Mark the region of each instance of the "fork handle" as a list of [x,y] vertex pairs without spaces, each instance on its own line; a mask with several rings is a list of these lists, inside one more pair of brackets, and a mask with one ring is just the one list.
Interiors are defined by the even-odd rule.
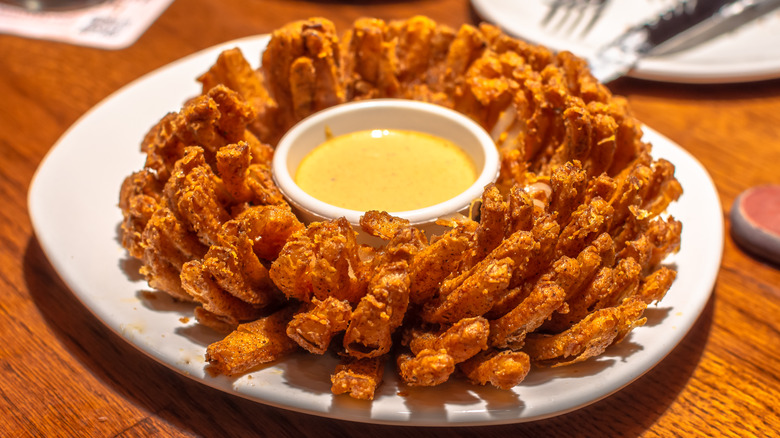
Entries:
[[665,42],[679,34],[683,31],[691,28],[699,24],[720,12],[723,7],[735,2],[735,0],[696,0],[693,7],[689,6],[688,2],[684,1],[659,16],[659,18],[653,22],[644,25],[648,32],[647,41],[652,48]]

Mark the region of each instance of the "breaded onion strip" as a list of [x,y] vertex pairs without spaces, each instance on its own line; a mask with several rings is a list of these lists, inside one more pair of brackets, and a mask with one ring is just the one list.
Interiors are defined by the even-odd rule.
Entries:
[[418,305],[427,301],[435,295],[436,291],[443,280],[457,270],[458,266],[464,258],[472,244],[477,223],[470,220],[465,220],[459,222],[450,230],[425,247],[415,254],[410,267],[410,298],[411,302]]
[[519,351],[487,349],[459,365],[460,369],[472,383],[482,385],[490,384],[501,389],[511,389],[523,381],[530,370],[530,359],[526,353]]
[[561,226],[567,225],[572,214],[582,202],[585,195],[585,190],[587,182],[587,176],[581,165],[577,160],[573,162],[567,162],[555,170],[550,178],[551,187],[550,211]]
[[534,331],[555,311],[562,306],[570,292],[571,288],[575,286],[581,273],[580,266],[577,260],[563,257],[556,261],[550,271],[539,277],[535,283],[528,283],[529,292],[524,300],[514,308],[504,315],[490,323],[490,345],[503,348],[508,346],[517,347],[521,346],[526,334]]
[[399,374],[403,382],[411,386],[434,386],[445,382],[455,370],[455,362],[445,349],[434,350],[432,349],[426,349],[419,352],[415,355],[411,355],[407,353],[402,353],[397,356],[396,362]]
[[644,278],[641,285],[635,296],[643,301],[647,304],[661,300],[672,285],[677,275],[676,271],[664,266],[655,271]]
[[545,328],[555,333],[565,330],[596,310],[617,305],[625,298],[636,293],[641,279],[641,266],[633,259],[620,259],[615,267],[604,266],[598,271],[591,282],[578,294],[567,300],[568,312],[564,314],[555,314],[549,322],[545,324]]
[[486,348],[489,332],[489,325],[487,320],[481,317],[462,319],[444,331],[436,332],[419,329],[408,330],[406,334],[409,338],[408,345],[411,352],[403,352],[397,356],[396,361],[402,381],[412,386],[434,386],[445,382],[455,370],[455,365],[469,359]]
[[348,356],[344,356],[331,376],[331,392],[336,395],[347,393],[353,398],[365,400],[373,400],[377,388],[383,379],[385,357],[380,357],[357,359]]
[[152,215],[140,236],[141,256],[144,265],[141,269],[141,273],[145,276],[151,287],[164,291],[177,299],[190,301],[194,298],[182,288],[179,278],[181,270],[185,263],[201,258],[206,253],[207,247],[201,243],[193,232],[189,231],[184,223],[175,217],[173,213],[168,208],[160,207]]
[[261,313],[257,307],[231,294],[218,285],[207,268],[201,260],[193,260],[184,264],[181,273],[181,286],[194,300],[202,305],[205,310],[220,317],[235,328],[240,322],[256,319]]
[[[443,282],[439,290],[439,297],[427,302],[421,314],[423,319],[429,322],[446,322],[453,323],[464,317],[480,315],[491,308],[492,303],[509,284],[504,284],[507,275],[511,278],[513,274],[512,270],[521,271],[528,266],[533,255],[539,248],[539,244],[534,238],[532,232],[520,231],[513,234],[506,239],[493,251],[476,265]],[[480,286],[480,281],[485,278],[492,278],[493,283]],[[468,297],[478,302],[474,308],[469,309]],[[481,297],[478,294],[483,290],[492,292]],[[480,312],[482,308],[486,309]]]
[[350,323],[345,334],[343,344],[347,353],[357,358],[377,357],[389,352],[392,345],[392,334],[401,324],[409,303],[409,289],[408,266],[406,261],[382,264],[378,271],[371,280],[368,287],[368,293],[359,302],[352,314]]
[[314,18],[292,22],[273,32],[272,37],[262,56],[262,69],[270,96],[278,103],[278,109],[275,121],[277,129],[284,132],[300,119],[325,108],[344,102],[346,98],[345,86],[342,80],[341,58],[339,40],[333,23],[326,18]]
[[183,157],[185,147],[197,145],[206,152],[207,162],[212,163],[217,150],[226,145],[248,140],[246,125],[255,115],[251,108],[244,102],[239,94],[222,85],[217,85],[206,93],[191,100],[177,113],[169,113],[148,132],[141,145],[143,151],[147,154],[145,167],[155,171],[159,180],[163,182],[168,179],[176,162]]
[[507,227],[507,218],[509,210],[509,206],[498,189],[495,184],[489,184],[484,190],[482,197],[482,204],[480,208],[480,221],[476,231],[476,244],[473,256],[474,263],[480,261],[496,248],[503,240],[505,236]]
[[[279,294],[276,287],[271,280],[268,270],[261,261],[256,250],[267,257],[278,251],[279,240],[288,238],[292,230],[302,226],[290,211],[278,206],[258,206],[249,208],[233,219],[223,224],[219,243],[212,245],[201,260],[193,260],[187,264],[187,269],[182,271],[181,280],[187,292],[204,305],[211,312],[224,317],[230,316],[227,312],[236,307],[245,308],[232,300],[222,299],[224,294],[217,292],[218,288],[257,309],[278,302]],[[264,231],[268,241],[260,242],[256,233]],[[249,312],[248,307],[242,314]]]
[[268,271],[252,251],[251,242],[247,239],[237,240],[236,245],[225,246],[221,245],[213,245],[203,258],[202,267],[220,288],[243,301],[259,307],[266,306],[276,301],[276,289],[271,280]]
[[344,217],[335,220],[312,223],[306,228],[294,233],[281,250],[278,257],[271,265],[270,275],[274,283],[287,297],[308,303],[314,297],[323,300],[330,296],[347,300],[356,304],[365,293],[366,281],[356,242],[356,233]]
[[340,301],[333,297],[329,297],[322,301],[313,298],[310,309],[295,314],[287,326],[286,334],[304,349],[314,354],[323,354],[328,348],[333,336],[347,328],[352,310],[347,300]]
[[238,326],[237,329],[220,341],[213,343],[207,347],[206,358],[213,370],[219,373],[227,375],[234,375],[243,373],[260,364],[274,361],[296,350],[299,346],[286,335],[286,325],[295,310],[295,306],[288,306],[272,314]]
[[[263,83],[263,77],[259,72],[253,69],[239,48],[232,48],[221,52],[213,66],[197,79],[202,85],[202,94],[206,94],[211,89],[221,84],[239,93],[244,100],[251,106],[257,115],[249,124],[249,128],[265,143],[275,144],[278,140],[273,129],[274,125],[272,121],[277,109],[277,103],[270,96]],[[253,149],[253,155],[259,158],[258,151],[274,152],[268,148]],[[261,155],[269,161],[271,156]]]
[[342,40],[342,46],[349,55],[345,56],[344,68],[346,77],[352,78],[352,88],[348,89],[351,99],[394,97],[398,95],[400,86],[397,76],[399,62],[395,54],[397,40],[385,40],[388,29],[386,23],[382,20],[374,18],[361,18],[355,21],[353,28],[347,31]]
[[646,318],[641,317],[647,305],[640,299],[632,298],[615,307],[611,307],[598,310],[592,313],[565,332],[555,335],[531,334],[526,339],[526,343],[523,349],[531,358],[535,362],[555,366],[561,366],[579,362],[601,354],[610,345],[623,339],[632,329],[645,323]]
[[574,257],[585,248],[596,238],[604,232],[609,230],[612,224],[614,210],[607,202],[598,197],[593,199],[590,203],[581,205],[572,213],[570,222],[562,229],[556,248],[556,253],[560,255],[565,255],[570,257]]
[[[232,197],[231,203],[236,204],[247,202],[257,205],[267,205],[271,204],[286,205],[281,193],[272,181],[269,163],[264,162],[258,163],[253,163],[254,157],[247,142],[240,142],[236,144],[227,145],[218,150],[216,156],[216,167],[225,188]],[[271,156],[274,151],[270,151]]]
[[268,261],[275,260],[288,240],[297,232],[304,230],[304,226],[286,205],[265,205],[263,206],[252,206],[245,209],[236,215],[234,219],[223,225],[224,235],[229,236],[243,234],[253,243],[252,248],[258,258]]
[[202,243],[209,245],[218,243],[220,231],[223,223],[231,218],[225,207],[220,196],[221,184],[211,167],[206,162],[204,151],[201,147],[193,146],[184,149],[184,156],[176,162],[170,177],[164,186],[164,192],[168,200],[169,208],[192,230],[197,233],[198,237]]
[[431,303],[425,306],[421,315],[424,320],[433,323],[453,323],[462,319],[481,315],[489,310],[500,293],[508,287],[512,274],[514,263],[513,258],[508,257],[498,260],[492,260],[486,263],[481,263],[474,268],[469,276],[456,288],[439,302]]
[[162,197],[163,184],[158,181],[152,171],[147,168],[127,176],[120,187],[119,206],[123,214],[123,220],[121,225],[122,235],[122,244],[131,256],[138,259],[143,257],[144,248],[141,235],[148,222],[156,211],[160,208],[163,202]]
[[409,347],[413,354],[417,354],[421,351],[426,349],[437,350],[445,350],[453,359],[455,363],[460,363],[475,355],[480,351],[486,349],[490,330],[489,322],[482,316],[462,319],[440,333],[422,332],[413,332],[409,341]]
[[534,223],[534,200],[520,184],[516,184],[511,187],[509,194],[508,217],[507,236],[517,231],[530,231]]

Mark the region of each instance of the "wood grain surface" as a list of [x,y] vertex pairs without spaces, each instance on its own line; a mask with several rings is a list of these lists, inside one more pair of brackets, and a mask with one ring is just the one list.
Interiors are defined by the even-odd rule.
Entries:
[[0,34],[0,321],[0,436],[33,436],[270,436],[382,437],[411,436],[773,436],[780,427],[780,269],[751,257],[734,244],[729,234],[728,211],[737,194],[756,184],[780,183],[780,81],[727,85],[682,85],[622,79],[609,86],[617,94],[625,95],[638,118],[692,153],[710,173],[718,189],[726,223],[723,261],[712,297],[687,337],[658,366],[620,392],[585,408],[550,419],[514,425],[452,428],[421,428],[368,425],[328,419],[277,409],[222,393],[178,375],[109,332],[67,288],[47,260],[33,232],[27,210],[27,188],[40,161],[56,141],[84,113],[121,86],[176,59],[226,40],[269,32],[292,20],[323,15],[344,30],[358,17],[405,18],[418,13],[454,27],[478,21],[466,0],[373,1],[176,0],[135,44],[124,50],[107,51]]

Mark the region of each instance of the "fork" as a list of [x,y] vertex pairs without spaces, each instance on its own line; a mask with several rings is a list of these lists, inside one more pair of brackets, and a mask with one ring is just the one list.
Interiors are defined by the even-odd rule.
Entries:
[[[575,34],[579,28],[579,36],[583,37],[589,32],[599,19],[604,9],[607,4],[608,0],[553,0],[549,2],[549,9],[542,21],[542,27],[548,26],[555,32],[562,32],[568,34]],[[586,20],[584,26],[580,26]]]

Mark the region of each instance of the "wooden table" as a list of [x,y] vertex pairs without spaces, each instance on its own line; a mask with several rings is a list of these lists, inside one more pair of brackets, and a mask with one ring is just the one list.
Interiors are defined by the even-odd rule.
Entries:
[[36,167],[52,145],[86,111],[123,85],[180,57],[227,40],[271,31],[292,20],[324,15],[343,30],[361,15],[391,19],[423,14],[454,27],[477,20],[466,0],[377,1],[373,2],[322,0],[304,1],[176,0],[134,45],[124,50],[107,51],[2,35],[0,43],[0,223],[0,436],[373,436],[526,436],[557,435],[606,436],[771,435],[780,429],[780,274],[779,268],[752,258],[735,245],[728,232],[728,212],[735,197],[750,186],[780,181],[780,81],[733,85],[679,85],[623,79],[609,85],[614,92],[626,96],[639,119],[690,151],[705,166],[716,183],[726,220],[724,258],[712,297],[690,332],[665,360],[634,383],[607,399],[563,416],[529,423],[479,428],[404,428],[337,421],[276,409],[222,393],[174,373],[108,331],[65,286],[46,259],[33,232],[27,211],[26,193]]

